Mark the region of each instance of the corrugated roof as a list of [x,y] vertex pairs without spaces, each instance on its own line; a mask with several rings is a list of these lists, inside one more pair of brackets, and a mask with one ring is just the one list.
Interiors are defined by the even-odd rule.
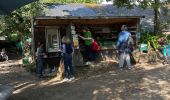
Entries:
[[[45,10],[45,15],[48,16],[64,16],[64,12],[62,11],[68,11],[71,17],[72,16],[144,16],[149,15],[147,14],[153,15],[153,11],[152,9],[148,9],[146,10],[136,7],[134,9],[120,8],[115,7],[112,5],[106,4],[108,5],[89,5],[91,6],[84,4],[64,4],[66,5],[60,4],[62,5],[51,5],[47,6],[47,8]],[[143,12],[144,13],[139,13],[139,12]]]
[[[133,16],[145,16],[145,18],[142,18],[141,21],[141,25],[145,26],[146,27],[151,27],[149,28],[153,29],[154,21],[154,14],[153,9],[143,9],[139,7],[135,7],[132,9],[128,9],[124,7],[125,8],[118,8],[114,6],[109,4],[105,5],[101,5],[95,4],[96,5],[82,4],[58,4],[56,5],[47,5],[47,7],[45,9],[45,16],[60,16],[60,17],[65,15],[65,14],[70,16],[77,17],[96,16],[113,16],[117,17],[126,16],[128,17]],[[170,17],[170,14],[169,15]]]

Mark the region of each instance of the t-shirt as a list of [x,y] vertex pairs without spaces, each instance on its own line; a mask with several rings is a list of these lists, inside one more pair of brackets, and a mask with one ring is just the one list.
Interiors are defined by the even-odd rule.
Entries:
[[97,42],[94,40],[92,44],[92,51],[97,52],[101,51],[100,50],[100,48]]
[[[85,32],[84,33],[84,37],[87,38],[92,38],[91,32],[89,31]],[[92,42],[92,40],[85,40],[85,45],[90,46],[91,46]]]
[[43,58],[43,47],[38,47],[37,49],[36,56],[39,58]]
[[66,49],[66,53],[71,54],[73,52],[72,45],[70,44],[65,44]]
[[[131,34],[127,31],[122,31],[119,35],[118,41],[117,44],[117,48],[118,48],[120,52],[126,52],[124,51],[128,52],[131,52],[131,47],[130,46],[131,42],[133,42],[131,36]],[[131,44],[133,45],[133,43]]]
[[71,44],[67,44],[66,43],[62,44],[62,47],[61,48],[63,53],[71,54],[73,51],[73,46]]

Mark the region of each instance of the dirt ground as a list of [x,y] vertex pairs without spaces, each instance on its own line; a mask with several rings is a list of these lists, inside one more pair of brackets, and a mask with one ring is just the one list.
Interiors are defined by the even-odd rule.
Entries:
[[[76,80],[71,82],[67,82],[57,81],[53,78],[45,78],[39,79],[33,74],[28,72],[20,65],[18,60],[14,60],[6,62],[0,62],[0,84],[6,84],[14,86],[14,90],[12,95],[10,96],[8,100],[170,100],[170,65],[163,65],[158,63],[156,64],[150,64],[144,63],[140,64],[136,64],[132,70],[125,69],[121,70],[118,70],[117,66],[114,61],[103,62],[96,68],[93,66],[89,68],[84,68],[86,70],[82,71],[82,74],[76,74]],[[78,72],[82,68],[76,68],[76,72]],[[92,71],[89,71],[86,73],[87,69]],[[108,66],[106,67],[100,67],[102,66]]]

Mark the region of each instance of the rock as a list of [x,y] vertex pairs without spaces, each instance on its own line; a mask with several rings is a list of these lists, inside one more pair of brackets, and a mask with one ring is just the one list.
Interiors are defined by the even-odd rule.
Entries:
[[7,100],[8,97],[12,94],[13,88],[12,86],[2,85],[0,83],[0,100]]

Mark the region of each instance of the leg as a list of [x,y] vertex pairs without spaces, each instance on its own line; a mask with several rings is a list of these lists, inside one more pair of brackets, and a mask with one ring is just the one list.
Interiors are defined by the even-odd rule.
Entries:
[[120,53],[120,57],[119,64],[119,68],[122,68],[124,64],[125,58],[125,53]]
[[125,57],[127,65],[129,69],[133,66],[131,66],[130,54],[128,53],[124,54],[127,55]]
[[42,76],[43,66],[43,62],[42,58],[38,58],[37,61],[38,69],[37,67],[38,71],[38,76],[41,77]]
[[8,56],[6,55],[5,59],[6,57],[6,61],[8,61]]
[[69,66],[68,62],[68,58],[67,54],[64,54],[64,66],[65,78],[68,78],[69,73],[68,66]]
[[90,54],[92,54],[91,51],[91,46],[86,46],[86,53],[85,53],[87,57],[88,61],[91,61],[92,56],[91,58],[92,55]]
[[68,59],[69,58],[68,62],[69,64],[69,71],[70,77],[73,77],[74,75],[74,71],[72,63],[72,55],[69,55]]
[[94,51],[92,51],[91,56],[92,54],[91,59],[93,61],[97,60],[96,59],[97,53]]

